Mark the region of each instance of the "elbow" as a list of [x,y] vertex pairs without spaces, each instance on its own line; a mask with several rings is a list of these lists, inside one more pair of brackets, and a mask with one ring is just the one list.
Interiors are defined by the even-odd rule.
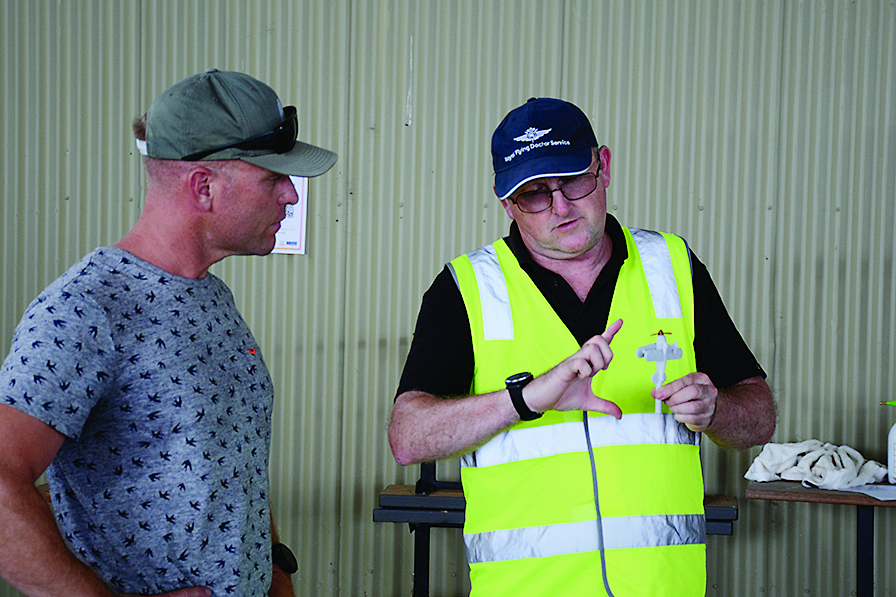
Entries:
[[397,452],[393,449],[393,456],[395,460],[399,465],[404,466],[409,466],[417,463],[418,461],[413,458],[410,454],[401,452]]
[[389,429],[389,442],[393,457],[398,464],[402,466],[406,466],[414,464],[421,461],[415,459],[413,452],[406,442],[402,440],[399,433],[394,430],[394,426]]
[[769,419],[762,428],[760,434],[760,441],[758,441],[756,445],[764,445],[770,442],[776,429],[776,414],[773,410]]
[[748,433],[744,435],[742,443],[735,442],[732,447],[736,449],[747,449],[756,446],[763,446],[771,441],[776,429],[776,414],[773,402],[769,409],[764,414],[753,419],[753,424],[747,427]]
[[745,448],[764,445],[771,441],[776,429],[777,413],[777,407],[771,389],[764,379],[757,379],[751,383],[739,386],[747,392],[742,397],[746,399],[742,404],[747,408],[746,416],[750,422],[746,428],[750,430],[746,437]]
[[428,459],[421,457],[419,421],[415,416],[416,409],[415,394],[410,392],[406,392],[397,397],[393,406],[388,432],[388,438],[392,454],[396,462],[402,466],[406,466],[422,462]]
[[758,440],[755,445],[765,445],[771,441],[776,429],[777,413],[776,403],[773,397],[771,390],[766,383],[764,384],[766,389],[765,396],[765,401],[764,416],[760,417],[760,425],[758,425]]
[[776,415],[773,407],[771,411],[766,416],[755,419],[748,435],[744,437],[745,441],[740,445],[736,444],[732,446],[736,449],[747,449],[756,446],[763,446],[771,441],[776,429]]
[[420,461],[415,458],[412,444],[407,433],[403,432],[402,418],[398,410],[400,407],[397,403],[393,412],[388,431],[388,438],[391,451],[394,458],[397,463],[403,466],[407,466]]

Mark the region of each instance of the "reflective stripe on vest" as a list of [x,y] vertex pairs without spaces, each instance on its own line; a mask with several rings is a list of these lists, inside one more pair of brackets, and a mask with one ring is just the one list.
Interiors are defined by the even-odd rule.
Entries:
[[[517,559],[550,557],[598,550],[598,541],[596,520],[564,524],[493,531],[465,536],[469,564],[506,561]],[[643,516],[602,518],[604,545],[606,550],[700,544],[705,543],[705,527],[703,515],[647,515]]]
[[[552,456],[559,454],[586,451],[586,446],[581,419],[549,425],[513,429],[498,436],[475,451],[462,456],[462,463],[466,466],[488,467],[506,463]],[[639,413],[624,415],[620,420],[604,416],[588,417],[592,448],[627,445],[653,444],[658,443],[670,445],[699,445],[699,435],[677,422],[671,414],[660,415]]]
[[631,234],[639,253],[650,290],[651,295],[657,318],[682,318],[681,303],[675,278],[671,263],[671,258],[667,242],[660,233],[637,229],[631,229]]
[[484,326],[484,340],[513,340],[513,324],[509,298],[506,282],[494,247],[490,245],[476,251],[470,255],[480,292],[480,296]]

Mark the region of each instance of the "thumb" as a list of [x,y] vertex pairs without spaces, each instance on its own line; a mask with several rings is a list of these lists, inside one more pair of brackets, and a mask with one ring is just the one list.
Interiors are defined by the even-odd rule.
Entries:
[[593,400],[589,400],[587,404],[583,405],[583,410],[602,413],[613,417],[618,420],[621,419],[623,414],[620,407],[616,403],[609,400],[603,399],[595,396]]

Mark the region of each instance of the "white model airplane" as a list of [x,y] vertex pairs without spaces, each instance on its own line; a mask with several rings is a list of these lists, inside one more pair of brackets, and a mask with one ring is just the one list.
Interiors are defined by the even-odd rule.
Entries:
[[[651,380],[657,389],[666,381],[665,368],[667,360],[676,360],[682,358],[683,354],[682,349],[677,346],[677,342],[674,342],[670,345],[666,342],[665,333],[660,330],[655,343],[640,347],[636,351],[636,357],[656,362],[656,372],[652,375]],[[659,414],[663,404],[657,399],[655,409],[655,413]]]

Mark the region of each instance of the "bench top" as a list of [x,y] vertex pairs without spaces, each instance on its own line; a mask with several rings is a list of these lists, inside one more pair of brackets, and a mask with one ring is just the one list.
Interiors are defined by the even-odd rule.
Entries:
[[[437,489],[425,494],[417,493],[414,485],[388,485],[379,495],[379,509],[386,509],[452,511],[461,512],[465,510],[466,503],[462,489]],[[736,497],[720,495],[704,495],[704,506],[707,520],[736,521],[738,514],[738,506]]]

